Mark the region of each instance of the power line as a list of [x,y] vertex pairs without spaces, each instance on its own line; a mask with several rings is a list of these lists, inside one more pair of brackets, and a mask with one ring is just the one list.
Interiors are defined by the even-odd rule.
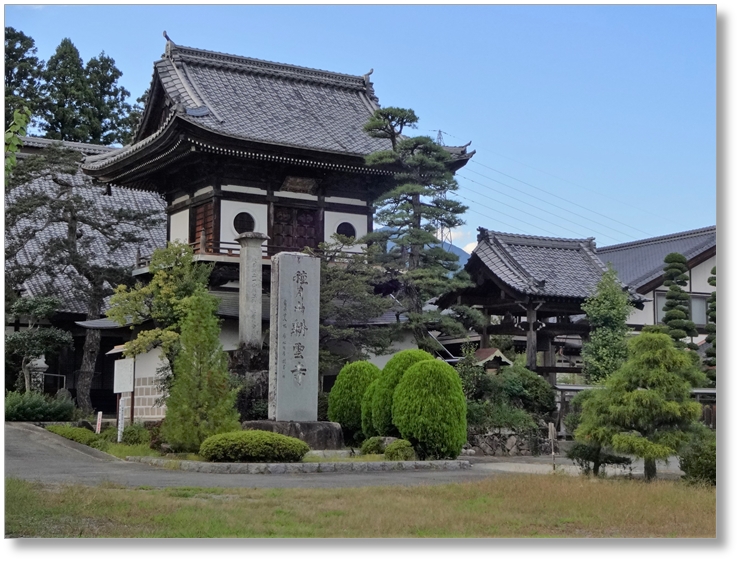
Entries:
[[[502,192],[494,188],[473,180],[462,175],[458,172],[457,176],[496,192],[504,195],[531,207],[550,214],[562,219],[568,220],[568,217],[563,217],[556,215],[550,211],[537,206]],[[579,236],[583,235],[559,224],[540,217],[536,217],[540,220],[547,222],[569,232],[572,232]],[[620,240],[611,236],[595,230],[589,229],[596,233],[619,243]],[[527,211],[517,208],[509,204],[502,203],[503,205],[508,206],[518,211],[527,213]],[[474,192],[479,195],[486,196],[486,195]]]
[[[656,218],[654,214],[644,210],[640,207],[616,198],[610,197],[606,195],[601,191],[594,190],[541,169],[530,165],[492,150],[484,146],[483,149],[491,153],[519,164],[534,170],[545,174],[589,192],[596,194],[607,199],[621,204],[630,208],[633,213],[637,212],[645,216],[649,216],[653,219]],[[660,217],[667,222],[679,226],[685,226],[664,216]],[[464,139],[443,131],[444,134],[456,139],[463,141]],[[620,222],[615,219],[609,218],[615,222]],[[635,228],[637,230],[651,236],[651,235]]]

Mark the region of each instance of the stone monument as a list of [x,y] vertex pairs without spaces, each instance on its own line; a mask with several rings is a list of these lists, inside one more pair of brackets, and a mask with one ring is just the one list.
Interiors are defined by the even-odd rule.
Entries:
[[240,245],[239,290],[239,342],[250,348],[258,350],[262,347],[262,242],[270,239],[267,235],[256,232],[246,232],[235,237]]
[[319,375],[318,370],[320,281],[320,259],[302,253],[292,252],[282,252],[272,257],[271,284],[268,420],[243,422],[242,426],[246,428],[267,430],[298,438],[308,443],[312,449],[339,449],[343,447],[341,427],[337,423],[317,421]]

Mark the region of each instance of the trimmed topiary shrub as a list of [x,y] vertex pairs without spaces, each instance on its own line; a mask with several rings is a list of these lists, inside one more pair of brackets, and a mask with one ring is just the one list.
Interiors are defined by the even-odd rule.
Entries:
[[5,421],[72,421],[75,409],[74,404],[70,399],[62,397],[50,397],[37,392],[8,392],[5,397]]
[[304,442],[298,439],[267,431],[259,430],[245,430],[215,435],[208,438],[202,443],[199,454],[207,460],[213,462],[299,462],[309,450],[309,446]]
[[361,400],[361,425],[363,434],[367,438],[373,437],[378,435],[373,423],[372,408],[372,400],[380,380],[380,376],[371,382]]
[[149,432],[142,424],[134,424],[124,428],[122,436],[122,443],[129,445],[149,444],[151,437]]
[[419,459],[432,459],[455,458],[459,455],[467,439],[466,410],[466,402],[460,379],[455,369],[443,361],[431,360],[416,363],[408,369],[394,391],[392,412],[394,425],[399,429],[402,438],[411,443]]
[[710,484],[716,487],[716,434],[708,428],[701,426],[695,433],[686,445],[681,450],[679,456],[679,464],[680,468],[685,474],[683,478],[689,482]]
[[385,450],[384,456],[386,460],[395,461],[407,461],[415,459],[415,454],[413,446],[409,441],[402,439],[398,439],[387,446]]
[[46,427],[48,431],[56,434],[81,444],[103,451],[108,449],[109,443],[98,434],[84,428],[56,425]]
[[357,361],[344,366],[338,375],[335,383],[330,391],[329,398],[328,416],[330,421],[339,423],[342,427],[346,444],[358,444],[363,440],[361,412],[361,401],[368,387],[380,374],[380,368],[367,361]]
[[361,452],[362,455],[379,454],[383,454],[386,448],[384,444],[384,438],[380,436],[375,436],[367,439],[362,443]]
[[379,378],[379,382],[372,399],[372,421],[377,435],[400,437],[400,432],[393,422],[392,408],[394,392],[399,382],[409,367],[421,361],[434,360],[433,356],[425,351],[417,349],[413,350],[405,350],[395,354],[384,367]]

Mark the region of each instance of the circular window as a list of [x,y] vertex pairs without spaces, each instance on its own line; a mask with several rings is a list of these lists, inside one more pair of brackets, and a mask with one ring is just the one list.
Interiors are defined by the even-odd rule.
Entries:
[[253,216],[246,212],[241,212],[235,216],[233,224],[234,228],[239,234],[247,232],[253,232],[255,227],[255,222]]
[[341,235],[352,238],[356,237],[356,231],[353,225],[347,222],[343,222],[337,227],[336,232]]

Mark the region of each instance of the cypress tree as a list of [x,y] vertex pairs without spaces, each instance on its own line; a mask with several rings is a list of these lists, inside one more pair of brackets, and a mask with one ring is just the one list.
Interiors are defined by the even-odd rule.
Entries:
[[10,127],[13,121],[15,111],[26,107],[35,113],[40,101],[40,82],[43,63],[36,55],[37,51],[34,40],[30,37],[12,27],[5,27],[5,130]]

